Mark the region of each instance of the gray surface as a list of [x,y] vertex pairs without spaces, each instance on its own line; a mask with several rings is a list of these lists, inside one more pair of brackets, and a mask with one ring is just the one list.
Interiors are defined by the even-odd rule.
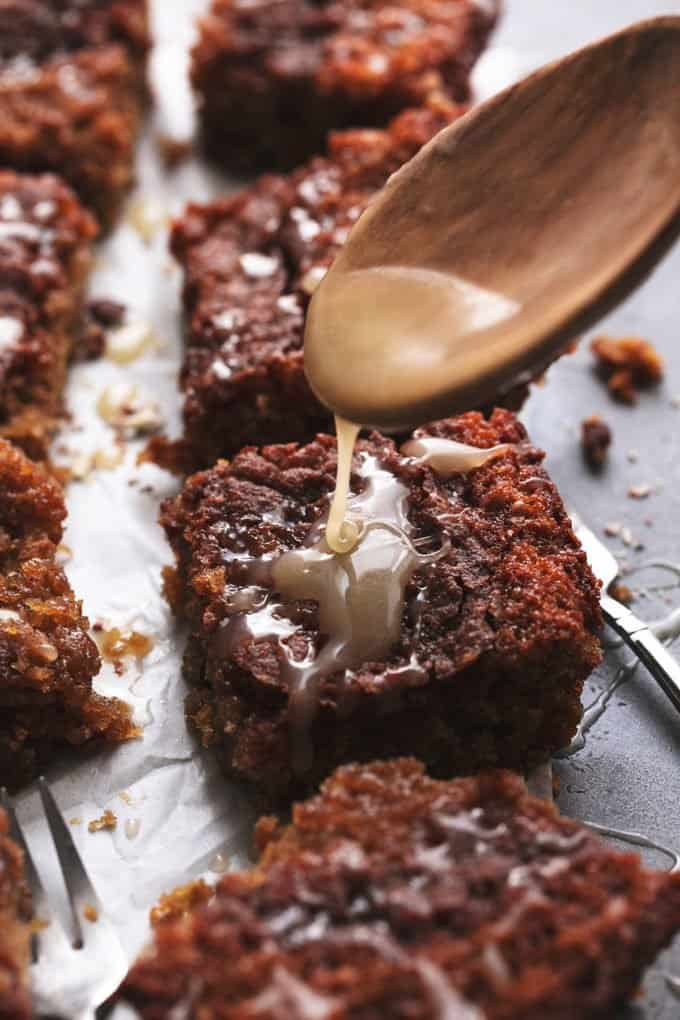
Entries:
[[[636,566],[656,560],[680,562],[680,409],[673,406],[673,396],[680,396],[680,250],[677,246],[640,290],[600,326],[614,336],[637,334],[652,340],[667,360],[667,379],[657,391],[643,395],[635,409],[615,404],[594,375],[587,342],[551,369],[547,386],[534,392],[523,416],[535,441],[549,451],[548,465],[565,498],[601,536],[605,523],[617,521],[627,525],[646,548],[632,552],[617,539],[605,539],[620,561]],[[680,849],[680,720],[641,667],[629,683],[620,688],[597,724],[590,731],[583,751],[555,765],[561,788],[558,804],[564,812],[619,828],[642,832],[657,841]],[[680,4],[653,0],[577,0],[558,5],[541,0],[508,0],[505,18],[493,44],[515,50],[526,69],[633,21],[658,14],[680,14]],[[680,972],[680,942],[646,978],[644,1000],[626,1015],[667,1020],[680,1016],[680,1002],[665,992],[662,967]],[[614,440],[608,467],[600,477],[595,477],[583,466],[578,441],[580,421],[591,413],[600,413],[613,428]],[[634,603],[637,614],[653,621],[680,604],[680,587],[661,594],[648,591]],[[589,684],[586,702],[611,680],[621,659],[618,651],[609,651],[606,663]],[[660,487],[645,501],[628,498],[629,486],[645,482]],[[627,581],[634,588],[653,585],[660,573],[647,571]],[[640,456],[634,464],[627,455],[633,450]]]

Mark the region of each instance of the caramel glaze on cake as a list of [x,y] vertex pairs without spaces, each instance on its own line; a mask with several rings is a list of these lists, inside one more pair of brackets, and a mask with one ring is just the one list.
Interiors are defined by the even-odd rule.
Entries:
[[199,38],[193,52],[192,80],[198,94],[203,139],[208,153],[231,168],[289,169],[322,149],[328,131],[350,127],[382,127],[403,109],[426,103],[431,97],[462,102],[470,96],[469,74],[498,16],[499,0],[450,0],[445,4],[419,0],[335,0],[213,0],[208,14],[200,22]]
[[0,0],[0,163],[18,170],[59,172],[107,225],[112,222],[121,200],[131,182],[134,147],[146,94],[145,75],[146,53],[149,45],[146,0]]
[[32,458],[41,459],[46,456],[48,442],[62,408],[61,400],[69,355],[72,349],[75,324],[80,312],[83,291],[92,257],[91,242],[96,233],[95,223],[67,187],[56,177],[49,175],[30,176],[0,170],[0,435],[20,445]]
[[15,789],[53,759],[64,745],[79,746],[94,740],[115,742],[128,739],[138,734],[130,719],[130,708],[122,701],[102,697],[92,690],[92,680],[101,666],[98,652],[88,633],[88,623],[56,558],[66,511],[60,485],[6,441],[0,439],[0,785]]
[[637,855],[615,852],[581,824],[560,816],[551,804],[531,798],[516,774],[498,772],[442,783],[426,777],[419,762],[403,760],[339,769],[315,798],[294,808],[293,825],[281,831],[271,819],[259,823],[259,840],[265,851],[258,870],[221,878],[212,901],[178,922],[161,925],[125,983],[122,993],[144,1020],[392,1020],[609,1020],[636,990],[644,969],[680,927],[680,876],[644,870]]
[[23,876],[23,862],[21,852],[8,836],[8,824],[6,814],[0,809],[0,1020],[28,1020],[31,1014],[28,986],[28,973],[30,946],[30,895]]
[[336,471],[336,440],[322,434],[307,446],[283,445],[241,451],[234,459],[190,478],[179,496],[163,503],[161,519],[177,557],[178,574],[168,585],[191,628],[184,671],[193,689],[187,700],[187,716],[204,745],[215,748],[228,775],[248,780],[267,801],[286,800],[315,785],[339,763],[410,753],[444,776],[499,765],[525,770],[569,743],[580,717],[581,685],[602,657],[596,633],[600,624],[599,588],[574,535],[557,490],[542,467],[543,454],[527,441],[525,430],[509,411],[496,410],[488,420],[476,412],[441,422],[415,433],[437,435],[483,448],[507,442],[514,447],[479,470],[442,479],[428,466],[400,455],[393,442],[376,433],[359,442],[354,462],[353,491],[364,484],[356,473],[361,459],[370,453],[407,488],[411,542],[445,550],[432,565],[417,569],[408,582],[400,636],[388,658],[325,677],[305,741],[310,741],[312,761],[301,775],[294,762],[296,743],[291,726],[287,656],[302,660],[323,646],[316,603],[274,598],[275,614],[293,634],[255,637],[246,625],[235,639],[223,629],[253,593],[247,561],[305,547],[315,524],[327,513]]

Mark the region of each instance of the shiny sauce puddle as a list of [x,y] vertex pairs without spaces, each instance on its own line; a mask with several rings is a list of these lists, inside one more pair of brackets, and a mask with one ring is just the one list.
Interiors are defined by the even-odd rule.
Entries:
[[[292,761],[295,772],[303,775],[313,765],[309,729],[317,712],[323,680],[334,675],[342,676],[340,696],[347,692],[354,670],[363,665],[385,660],[400,637],[407,585],[416,571],[438,561],[448,550],[447,538],[416,538],[408,517],[408,488],[373,455],[363,451],[354,459],[363,487],[355,496],[349,490],[354,448],[359,428],[339,421],[337,483],[329,512],[312,527],[306,546],[275,556],[240,561],[240,576],[244,584],[230,604],[235,613],[222,622],[213,642],[212,656],[228,658],[248,640],[275,640],[279,649],[282,675],[288,689]],[[402,454],[432,468],[443,477],[476,469],[506,451],[508,446],[496,446],[485,450],[438,438],[423,438],[405,443]],[[304,633],[301,624],[291,617],[292,603],[309,601],[318,605],[319,643],[309,639],[301,655],[299,640],[292,648],[291,639]],[[390,671],[391,678],[425,678],[425,671],[413,654],[407,664]],[[417,599],[411,609],[416,631],[420,606]]]

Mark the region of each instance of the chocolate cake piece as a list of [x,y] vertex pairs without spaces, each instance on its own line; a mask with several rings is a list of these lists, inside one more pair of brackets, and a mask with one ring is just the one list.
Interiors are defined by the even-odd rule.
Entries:
[[146,94],[145,75],[146,54],[149,44],[146,0],[0,0],[0,163],[21,171],[54,171],[64,177],[107,226],[111,223],[132,178],[134,147]]
[[91,681],[100,669],[100,656],[88,633],[88,622],[56,557],[66,513],[62,490],[56,481],[5,440],[0,440],[0,784],[13,790],[31,778],[65,746],[80,746],[92,740],[118,742],[137,735],[127,703],[107,698],[94,693]]
[[56,177],[49,175],[30,176],[0,170],[0,435],[18,444],[32,457],[40,460],[46,456],[48,442],[62,408],[61,397],[85,284],[92,258],[91,243],[96,233],[95,223],[66,186]]
[[143,1020],[255,1020],[435,1020],[611,1020],[637,988],[644,970],[680,928],[680,875],[644,870],[638,856],[613,850],[581,824],[560,816],[552,805],[529,796],[518,776],[500,771],[441,783],[425,776],[419,762],[403,760],[340,768],[314,799],[296,806],[291,827],[280,830],[272,820],[261,821],[258,834],[265,853],[256,871],[222,877],[212,901],[180,921],[160,925],[123,986],[123,994]]
[[239,193],[203,206],[191,205],[173,227],[172,250],[184,269],[184,299],[187,351],[181,377],[185,396],[184,413],[185,437],[180,464],[189,470],[212,465],[219,456],[230,456],[245,445],[311,439],[317,431],[330,429],[331,417],[313,395],[304,376],[302,351],[304,318],[310,295],[346,238],[353,223],[386,180],[428,140],[463,111],[455,105],[432,101],[426,107],[401,114],[385,131],[358,130],[332,135],[327,156],[316,158],[287,177],[266,176]]
[[469,72],[484,47],[499,13],[499,0],[454,0],[442,5],[419,0],[402,0],[398,2],[343,0],[213,0],[208,14],[200,22],[199,37],[193,52],[192,79],[197,93],[204,144],[210,155],[231,168],[289,169],[322,149],[328,132],[338,128],[381,127],[405,108],[421,105],[433,97],[458,102],[470,98]]
[[438,774],[468,773],[487,765],[528,769],[570,742],[580,717],[582,684],[599,661],[599,585],[592,575],[556,489],[541,465],[543,454],[528,442],[524,428],[508,410],[496,410],[489,419],[471,412],[417,431],[483,448],[511,443],[508,450],[477,470],[443,479],[428,465],[402,455],[392,441],[376,433],[358,443],[352,485],[354,493],[371,483],[361,476],[369,457],[404,486],[412,548],[439,548],[434,560],[417,567],[406,584],[400,631],[387,656],[324,675],[301,735],[299,703],[292,701],[291,661],[316,661],[329,637],[321,631],[317,602],[289,599],[274,590],[270,567],[281,553],[306,548],[327,513],[336,471],[336,440],[322,434],[305,447],[292,444],[248,449],[188,479],[180,495],[163,503],[161,519],[177,559],[178,571],[168,586],[190,629],[184,671],[193,688],[187,700],[187,717],[204,745],[215,749],[227,774],[250,782],[267,801],[284,801],[315,785],[340,763],[406,754],[416,755]]
[[32,1015],[28,985],[28,971],[30,956],[30,895],[24,881],[22,853],[8,836],[8,819],[0,808],[0,1020],[28,1020]]

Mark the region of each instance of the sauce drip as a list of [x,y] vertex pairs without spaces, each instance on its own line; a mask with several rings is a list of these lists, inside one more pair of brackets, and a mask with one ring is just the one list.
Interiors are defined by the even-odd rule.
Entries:
[[[312,531],[308,545],[270,560],[240,561],[251,587],[241,589],[233,605],[237,612],[223,622],[213,643],[213,655],[226,656],[247,637],[275,639],[283,656],[283,673],[289,688],[289,709],[294,769],[302,774],[312,765],[308,731],[317,710],[321,681],[335,673],[345,673],[365,663],[384,660],[400,637],[406,586],[416,570],[440,558],[444,550],[441,546],[434,552],[419,551],[413,543],[407,509],[407,489],[392,472],[384,468],[376,457],[362,453],[358,473],[366,482],[362,492],[348,500],[351,522],[361,521],[360,538],[348,552],[334,553],[326,539],[327,519],[322,519]],[[294,654],[289,639],[304,632],[289,614],[291,602],[310,600],[318,604],[320,648],[309,643],[305,655]],[[412,657],[406,669],[417,670],[419,665]]]
[[360,533],[360,524],[346,517],[353,453],[360,427],[337,416],[335,420],[338,453],[336,487],[332,501],[326,527],[326,541],[331,550],[336,553],[347,553],[357,544]]
[[423,437],[409,441],[401,446],[401,453],[431,467],[441,478],[447,478],[457,473],[466,473],[481,467],[510,449],[509,444],[500,444],[490,448],[480,448],[438,437]]

